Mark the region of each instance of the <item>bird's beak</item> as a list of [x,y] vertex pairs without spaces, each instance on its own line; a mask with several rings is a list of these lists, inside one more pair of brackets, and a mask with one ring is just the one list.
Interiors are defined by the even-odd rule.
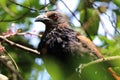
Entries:
[[35,22],[43,22],[43,23],[50,20],[46,15],[39,15],[41,16],[37,16],[35,20]]

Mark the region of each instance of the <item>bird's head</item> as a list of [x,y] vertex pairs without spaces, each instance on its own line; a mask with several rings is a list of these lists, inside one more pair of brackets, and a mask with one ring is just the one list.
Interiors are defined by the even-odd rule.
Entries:
[[43,15],[39,15],[41,16],[36,17],[35,22],[42,22],[48,27],[55,26],[56,28],[56,24],[58,26],[59,25],[64,26],[68,26],[69,24],[68,25],[68,20],[66,16],[61,13],[60,13],[56,11],[50,11],[46,13]]

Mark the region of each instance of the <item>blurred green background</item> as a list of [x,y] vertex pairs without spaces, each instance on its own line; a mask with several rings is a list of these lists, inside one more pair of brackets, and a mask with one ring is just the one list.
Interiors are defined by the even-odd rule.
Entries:
[[[0,35],[1,35],[6,32],[10,29],[14,31],[13,29],[17,30],[20,29],[22,33],[23,32],[36,32],[36,30],[35,29],[39,28],[40,30],[40,26],[34,29],[34,23],[35,17],[44,12],[45,8],[45,5],[48,9],[49,10],[53,10],[57,8],[62,10],[63,8],[63,12],[69,17],[72,28],[77,31],[89,38],[94,42],[105,57],[118,56],[120,55],[120,32],[119,34],[120,28],[120,10],[119,12],[120,4],[120,0],[74,0],[78,3],[72,3],[69,5],[75,5],[74,9],[70,8],[69,7],[68,5],[71,0],[25,0],[0,0]],[[11,45],[4,43],[4,41],[1,41],[3,46],[4,46],[8,54],[10,54],[14,60],[17,64],[20,70],[20,73],[24,79],[25,80],[52,80],[52,78],[48,74],[44,66],[43,62],[39,56],[29,52],[23,50]],[[9,39],[15,42],[31,48],[35,48],[36,50],[38,43],[32,43],[37,41],[30,41],[35,39],[32,38],[38,38],[38,37],[27,35],[27,37],[25,36],[18,36],[14,35],[16,36],[10,36]],[[4,67],[4,65],[0,64],[0,73],[5,75],[9,77],[10,75],[9,70]],[[119,66],[117,66],[113,69],[120,75],[120,71]],[[103,29],[98,28],[100,27],[101,25]],[[65,9],[68,11],[64,12],[64,10]],[[119,62],[119,61],[115,60],[117,61],[114,63]],[[103,34],[101,36],[101,33],[105,33]],[[93,79],[88,79],[91,80],[95,80]],[[103,21],[107,20],[107,22]],[[110,27],[108,26],[112,26],[112,28]],[[109,80],[109,79],[105,79],[105,80]],[[87,80],[86,77],[85,80]],[[111,80],[115,80],[113,79],[111,79]],[[61,6],[63,7],[58,7]],[[100,77],[102,76],[97,76]]]

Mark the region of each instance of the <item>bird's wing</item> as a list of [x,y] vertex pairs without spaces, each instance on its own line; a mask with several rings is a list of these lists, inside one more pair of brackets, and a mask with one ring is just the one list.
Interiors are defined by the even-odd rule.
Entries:
[[79,42],[83,42],[82,43],[85,47],[89,49],[99,58],[103,58],[102,54],[100,52],[92,42],[87,38],[83,36],[79,35],[76,37],[81,41]]

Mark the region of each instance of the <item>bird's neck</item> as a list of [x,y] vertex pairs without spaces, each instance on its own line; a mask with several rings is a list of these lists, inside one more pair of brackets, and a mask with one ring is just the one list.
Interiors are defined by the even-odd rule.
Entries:
[[61,22],[63,23],[59,23],[58,26],[62,28],[65,28],[63,27],[68,28],[69,27],[69,23],[67,22]]
[[69,23],[67,22],[63,22],[61,23],[60,23],[53,25],[50,24],[46,25],[46,29],[44,35],[42,36],[46,36],[46,34],[50,32],[55,28],[69,28]]

